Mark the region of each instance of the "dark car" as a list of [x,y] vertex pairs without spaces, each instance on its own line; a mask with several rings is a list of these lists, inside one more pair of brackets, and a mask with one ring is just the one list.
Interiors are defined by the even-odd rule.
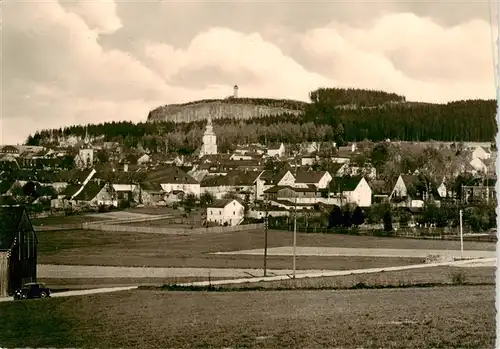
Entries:
[[14,295],[14,299],[24,299],[39,298],[43,298],[50,297],[50,289],[46,287],[46,285],[42,283],[26,283],[22,288],[15,290]]

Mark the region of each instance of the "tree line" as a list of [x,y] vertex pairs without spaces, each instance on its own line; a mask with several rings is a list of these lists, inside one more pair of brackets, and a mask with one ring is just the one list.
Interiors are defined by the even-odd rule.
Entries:
[[[219,147],[222,152],[230,151],[237,143],[259,143],[264,144],[272,142],[299,143],[307,141],[334,141],[340,144],[350,141],[360,141],[364,140],[381,141],[386,139],[408,141],[492,141],[498,129],[495,121],[496,103],[492,100],[472,100],[460,101],[443,104],[405,103],[403,96],[376,91],[349,89],[319,89],[311,93],[311,102],[306,105],[303,114],[298,116],[286,113],[279,115],[246,120],[222,119],[214,120],[214,129],[217,134]],[[51,138],[55,140],[72,136],[83,138],[87,131],[91,138],[98,138],[103,141],[115,141],[126,147],[134,148],[140,145],[154,151],[167,151],[189,154],[201,145],[201,139],[206,122],[200,121],[189,123],[158,122],[154,123],[143,122],[142,123],[124,122],[102,123],[88,126],[76,125],[54,130],[44,130],[29,136],[25,144],[32,145],[48,144]],[[351,107],[345,107],[347,103],[351,103]]]

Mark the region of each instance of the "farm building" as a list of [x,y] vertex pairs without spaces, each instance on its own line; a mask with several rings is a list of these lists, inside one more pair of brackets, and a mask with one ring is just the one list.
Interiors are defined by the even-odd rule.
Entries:
[[219,223],[221,225],[225,224],[230,226],[239,225],[244,218],[244,207],[238,200],[232,199],[226,199],[224,200],[218,200],[208,206],[206,215],[207,221]]
[[21,287],[23,284],[36,281],[37,245],[37,239],[26,210],[23,206],[0,206],[0,297],[5,297],[12,293],[15,289]]

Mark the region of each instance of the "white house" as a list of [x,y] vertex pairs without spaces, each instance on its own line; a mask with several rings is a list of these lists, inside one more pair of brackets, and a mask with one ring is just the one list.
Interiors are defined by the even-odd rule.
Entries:
[[370,207],[372,202],[372,190],[370,186],[364,177],[334,177],[331,181],[329,185],[330,189],[330,196],[340,196],[344,198],[346,203],[350,203],[355,204],[360,207]]
[[144,154],[137,160],[137,164],[142,165],[140,164],[145,164],[149,162],[150,162],[150,156],[148,154]]
[[472,159],[489,159],[491,156],[491,152],[488,150],[487,150],[480,146],[477,146],[472,152]]
[[280,144],[275,144],[269,145],[268,149],[267,150],[267,155],[271,157],[283,157],[285,154],[285,147],[283,143],[278,143]]
[[215,222],[221,225],[226,224],[230,226],[234,226],[239,224],[243,221],[244,217],[244,207],[238,200],[232,199],[226,200],[217,200],[208,207],[207,208],[206,216],[208,222]]
[[473,167],[475,171],[485,173],[485,174],[493,172],[494,174],[496,171],[495,164],[495,160],[490,158],[473,158],[470,162],[469,164]]

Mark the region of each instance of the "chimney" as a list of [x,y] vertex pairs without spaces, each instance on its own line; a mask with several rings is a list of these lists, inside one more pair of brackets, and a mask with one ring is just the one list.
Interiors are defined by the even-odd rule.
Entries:
[[123,167],[123,170],[124,172],[128,172],[128,165],[126,162]]

